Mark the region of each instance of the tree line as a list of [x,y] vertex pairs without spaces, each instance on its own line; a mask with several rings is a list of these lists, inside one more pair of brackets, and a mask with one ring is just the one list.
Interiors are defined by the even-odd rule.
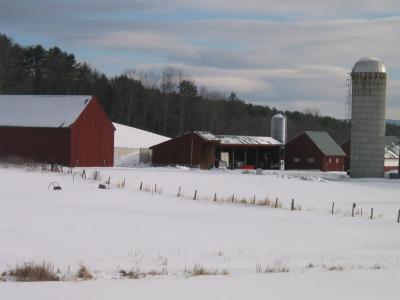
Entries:
[[[86,94],[95,95],[112,121],[171,137],[193,130],[203,130],[218,134],[257,135],[270,135],[270,119],[278,110],[267,106],[248,104],[233,92],[228,95],[198,87],[195,81],[180,70],[168,66],[159,72],[130,69],[117,76],[108,77],[85,63],[79,62],[72,53],[68,53],[57,47],[46,49],[40,45],[22,47],[5,35],[0,34],[0,94]],[[320,116],[317,112],[309,110],[304,112],[294,111],[285,111],[288,121],[288,139],[292,138],[306,130],[316,130],[327,131],[338,143],[349,137],[350,127],[348,122],[329,117]],[[388,125],[387,134],[400,136],[400,126]]]

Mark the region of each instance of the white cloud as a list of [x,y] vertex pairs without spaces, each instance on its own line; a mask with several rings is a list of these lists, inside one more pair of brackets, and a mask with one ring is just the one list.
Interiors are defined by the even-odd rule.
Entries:
[[[153,68],[161,67],[154,62],[163,62],[162,66],[173,65],[182,68],[202,85],[226,92],[233,90],[250,101],[286,108],[319,107],[322,113],[342,117],[344,113],[345,79],[355,61],[364,56],[375,56],[381,58],[387,66],[390,78],[388,85],[388,116],[400,119],[400,57],[398,53],[400,42],[397,38],[400,26],[400,2],[396,0],[323,1],[317,0],[290,0],[284,1],[262,0],[250,0],[246,1],[230,0],[211,1],[177,0],[164,1],[160,0],[135,1],[123,0],[82,0],[78,10],[78,0],[53,2],[49,0],[27,1],[3,0],[0,6],[0,26],[25,35],[41,36],[62,47],[77,54],[78,59],[81,50],[95,66],[101,66],[100,70],[114,74],[127,68],[145,66]],[[126,17],[131,12],[134,16],[142,13],[155,14],[153,18],[137,19]],[[203,12],[196,17],[178,15],[194,9]],[[104,55],[90,58],[89,52],[101,51]],[[168,14],[174,16],[167,20],[157,19]],[[117,53],[124,52],[123,59],[117,60]],[[143,63],[136,63],[143,57]]]

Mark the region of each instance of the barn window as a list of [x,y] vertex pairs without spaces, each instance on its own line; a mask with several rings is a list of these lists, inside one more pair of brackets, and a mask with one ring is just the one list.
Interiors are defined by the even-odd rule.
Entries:
[[300,158],[296,157],[292,160],[296,163],[299,163],[300,162]]
[[332,163],[332,158],[329,158],[329,163]]
[[340,163],[339,162],[339,159],[337,157],[336,159],[336,164]]
[[314,163],[315,161],[316,160],[312,157],[307,159],[308,163]]

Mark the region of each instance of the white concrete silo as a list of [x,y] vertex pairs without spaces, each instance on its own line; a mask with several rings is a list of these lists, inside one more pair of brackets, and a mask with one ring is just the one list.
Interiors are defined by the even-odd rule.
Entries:
[[276,113],[271,119],[271,137],[277,140],[283,144],[284,145],[286,144],[287,136],[287,118],[281,113]]
[[359,60],[354,66],[351,74],[352,82],[352,107],[351,130],[351,146],[350,173],[351,177],[359,178],[374,177],[384,177],[384,153],[385,143],[386,111],[386,93],[387,77],[385,65],[379,59],[367,57]]

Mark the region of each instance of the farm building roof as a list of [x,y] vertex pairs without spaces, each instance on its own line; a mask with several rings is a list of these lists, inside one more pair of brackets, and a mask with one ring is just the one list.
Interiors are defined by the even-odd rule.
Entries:
[[385,145],[385,159],[399,159],[400,149],[400,144],[392,143]]
[[324,155],[329,156],[342,156],[346,155],[339,145],[336,143],[328,133],[320,131],[305,131],[305,133],[321,151]]
[[66,128],[72,125],[86,107],[92,98],[92,96],[85,95],[83,96],[75,96],[71,95],[65,96],[57,96],[51,95],[47,96],[29,95],[0,95],[0,126],[15,127],[33,127],[56,128]]
[[215,135],[207,131],[194,131],[195,135],[196,134],[205,140],[210,141],[214,141],[218,142],[222,145],[281,145],[280,142],[270,137],[258,136],[250,136],[228,135]]
[[219,138],[218,138],[214,135],[211,133],[207,131],[194,131],[195,134],[199,136],[205,140],[210,141],[219,141]]
[[218,135],[216,136],[220,139],[220,143],[223,145],[281,145],[281,143],[271,137],[257,136],[246,136],[226,135]]

